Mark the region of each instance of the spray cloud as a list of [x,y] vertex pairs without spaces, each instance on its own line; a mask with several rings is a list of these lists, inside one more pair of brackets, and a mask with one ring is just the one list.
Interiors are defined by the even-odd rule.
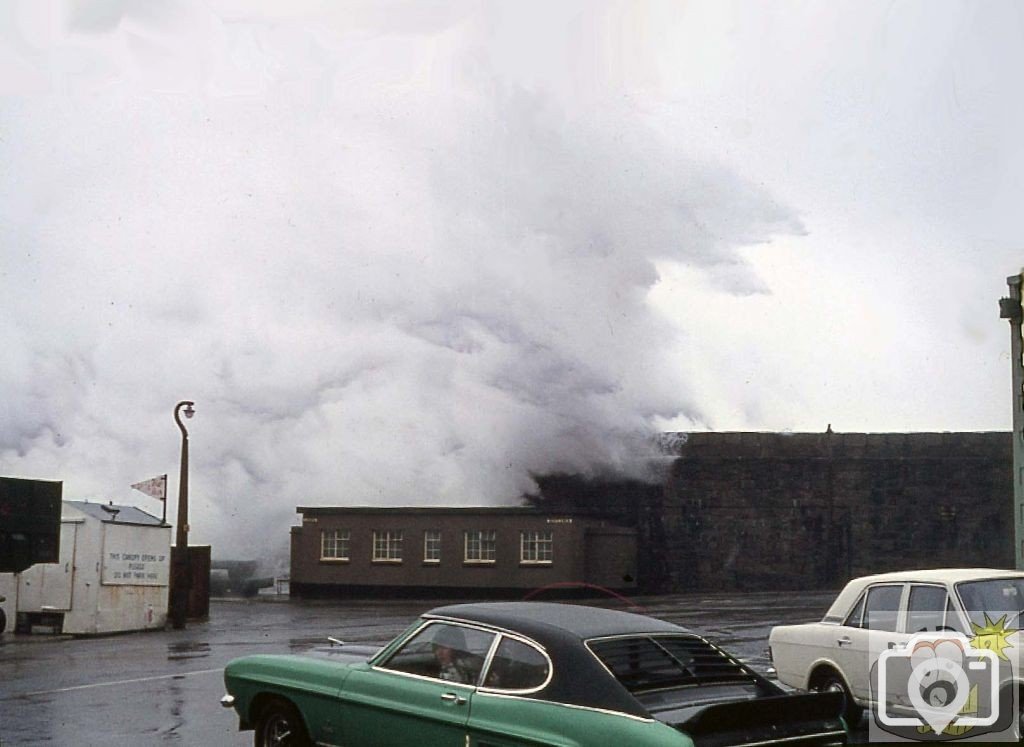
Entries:
[[693,393],[672,371],[663,352],[687,339],[653,312],[646,297],[658,279],[654,261],[674,261],[705,269],[730,293],[759,291],[736,250],[800,226],[764,193],[648,126],[641,111],[613,96],[586,96],[571,102],[508,78],[488,55],[489,11],[452,4],[444,14],[382,22],[368,9],[363,23],[338,27],[216,17],[196,3],[180,2],[157,12],[146,4],[69,5],[59,55],[77,62],[60,91],[0,103],[0,230],[3,234],[2,404],[0,459],[3,473],[65,480],[65,497],[128,498],[128,484],[164,471],[176,472],[178,440],[169,412],[179,398],[196,400],[197,417],[190,422],[194,540],[214,542],[216,556],[252,557],[285,543],[296,504],[507,504],[534,487],[530,474],[629,466],[633,446],[678,412],[701,417]]

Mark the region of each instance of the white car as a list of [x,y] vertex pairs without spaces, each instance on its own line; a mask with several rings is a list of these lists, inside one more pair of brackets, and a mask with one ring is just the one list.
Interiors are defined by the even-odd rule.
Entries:
[[[978,636],[980,630],[1003,618],[1001,625],[993,626],[1004,631],[980,638],[983,646],[1024,647],[1024,634],[1015,634],[1022,623],[1020,616],[1024,608],[1024,573],[994,569],[939,569],[888,573],[858,578],[848,582],[820,622],[774,627],[769,637],[770,655],[780,683],[802,690],[838,690],[846,696],[845,718],[850,726],[858,724],[865,708],[878,708],[870,683],[872,656],[890,649],[899,653],[913,636],[923,634]],[[999,703],[1020,703],[1022,698],[1011,698],[1023,684],[1000,673],[998,685]],[[886,697],[885,707],[895,713],[913,713],[913,705],[904,698]]]

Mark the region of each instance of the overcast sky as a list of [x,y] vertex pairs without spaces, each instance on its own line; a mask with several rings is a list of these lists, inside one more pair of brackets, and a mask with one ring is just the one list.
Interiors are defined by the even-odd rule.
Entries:
[[215,556],[252,557],[285,547],[296,504],[507,504],[532,487],[531,472],[635,467],[637,443],[658,430],[860,431],[1005,430],[1010,426],[1008,329],[996,303],[1024,262],[1020,178],[1024,170],[1024,6],[1016,2],[418,2],[337,2],[333,0],[9,0],[0,4],[0,388],[0,474],[64,481],[64,497],[132,502],[159,514],[159,507],[127,486],[168,471],[174,496],[180,439],[170,415],[178,399],[196,400],[191,432],[192,540],[215,544]]

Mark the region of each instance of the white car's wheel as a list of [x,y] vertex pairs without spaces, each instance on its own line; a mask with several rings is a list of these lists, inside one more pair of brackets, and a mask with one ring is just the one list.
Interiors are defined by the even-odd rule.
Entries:
[[1000,718],[996,725],[999,730],[1016,729],[1018,742],[1024,742],[1024,687],[1018,687],[1015,691],[1010,688],[1004,688],[1000,694],[999,708]]
[[839,692],[843,694],[844,698],[843,717],[848,727],[853,728],[860,724],[864,709],[855,703],[849,690],[841,676],[832,670],[817,678],[812,690],[823,692]]

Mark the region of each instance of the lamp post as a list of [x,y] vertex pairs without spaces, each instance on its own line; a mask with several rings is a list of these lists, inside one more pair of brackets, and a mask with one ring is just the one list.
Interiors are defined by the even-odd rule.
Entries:
[[182,434],[179,486],[178,508],[175,547],[172,557],[172,587],[174,592],[170,601],[170,613],[174,629],[181,629],[185,627],[191,578],[188,550],[188,433],[180,417],[182,412],[188,420],[194,415],[194,401],[181,401],[174,407],[174,419]]
[[1015,567],[1019,570],[1024,569],[1024,471],[1024,398],[1024,359],[1022,359],[1022,320],[1024,320],[1024,308],[1022,308],[1022,285],[1024,274],[1007,277],[1009,296],[999,300],[1000,317],[1009,321],[1011,333],[1012,441],[1014,508],[1014,541]]

